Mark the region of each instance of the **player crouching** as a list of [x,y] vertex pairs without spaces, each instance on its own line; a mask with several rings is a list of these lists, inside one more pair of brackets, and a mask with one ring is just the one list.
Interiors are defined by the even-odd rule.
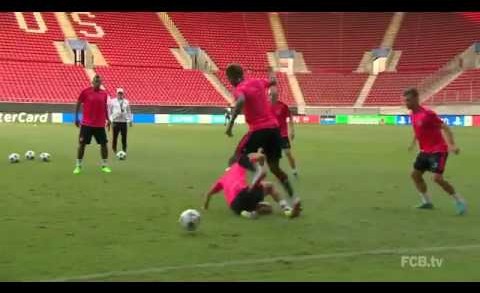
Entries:
[[[290,218],[294,218],[299,216],[301,211],[301,206],[299,201],[295,202],[291,208],[286,200],[282,199],[272,183],[264,180],[266,173],[264,162],[265,158],[260,149],[257,153],[253,153],[243,156],[235,163],[215,182],[210,191],[205,194],[204,210],[208,210],[210,200],[213,195],[223,190],[226,202],[229,206],[236,214],[246,218],[253,219],[262,214],[268,214],[272,212],[272,207],[263,199],[267,196],[271,196],[276,203],[278,203],[282,210],[284,215]],[[247,184],[247,170],[255,171],[251,184]]]

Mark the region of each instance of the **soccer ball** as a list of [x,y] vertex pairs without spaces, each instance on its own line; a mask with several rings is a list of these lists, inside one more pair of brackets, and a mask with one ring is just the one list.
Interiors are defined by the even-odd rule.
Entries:
[[20,155],[16,153],[13,153],[8,156],[8,161],[9,159],[10,163],[18,163],[20,160]]
[[40,159],[44,162],[48,162],[50,161],[50,157],[51,157],[49,153],[44,153],[46,152],[42,153],[41,153],[39,157],[40,157]]
[[118,151],[120,152],[117,152],[116,157],[120,160],[125,160],[127,156],[126,152],[122,151]]
[[35,159],[35,152],[30,150],[25,153],[25,157],[27,160],[31,160]]
[[200,223],[200,219],[201,217],[200,213],[196,210],[192,209],[188,209],[183,212],[182,212],[180,216],[179,221],[182,227],[188,231],[193,231],[197,230]]

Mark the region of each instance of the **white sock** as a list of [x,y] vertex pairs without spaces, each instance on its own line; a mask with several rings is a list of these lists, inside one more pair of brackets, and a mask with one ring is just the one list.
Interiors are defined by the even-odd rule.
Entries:
[[421,198],[423,203],[429,203],[433,202],[431,201],[431,197],[426,193],[422,194],[421,192],[420,194]]
[[102,168],[103,167],[108,165],[107,159],[102,159],[101,164],[102,164]]
[[76,161],[76,165],[77,167],[81,167],[82,163],[82,159],[77,159]]
[[455,199],[456,202],[464,202],[464,200],[461,196],[460,194],[456,193],[451,196]]
[[284,199],[280,200],[279,203],[280,207],[284,210],[290,208],[290,207],[286,200]]

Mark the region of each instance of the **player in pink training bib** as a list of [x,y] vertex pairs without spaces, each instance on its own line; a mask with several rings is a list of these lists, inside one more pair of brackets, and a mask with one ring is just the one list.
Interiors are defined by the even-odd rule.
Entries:
[[[228,206],[237,214],[247,218],[255,218],[260,214],[266,214],[271,212],[271,207],[263,201],[266,196],[271,196],[281,207],[285,216],[292,218],[299,216],[300,212],[300,203],[298,202],[291,208],[285,200],[280,197],[273,184],[264,180],[266,173],[264,164],[265,156],[260,152],[242,156],[239,160],[232,165],[227,170],[213,185],[210,190],[205,195],[204,210],[208,209],[210,200],[213,195],[223,190],[225,200]],[[247,170],[255,172],[251,184],[247,184]]]
[[[80,128],[79,141],[77,155],[76,166],[73,172],[75,174],[80,174],[82,170],[82,164],[86,146],[90,144],[93,136],[100,146],[102,159],[101,164],[102,165],[101,170],[105,173],[110,173],[112,172],[108,164],[108,149],[107,145],[108,141],[105,126],[110,127],[110,121],[108,115],[107,103],[108,95],[106,91],[101,88],[102,82],[101,78],[98,74],[93,77],[91,88],[89,87],[82,91],[77,101],[75,113],[75,125]],[[79,110],[83,104],[83,110],[81,123],[79,120]]]
[[282,143],[281,146],[288,160],[290,166],[292,170],[292,174],[298,179],[298,172],[296,166],[296,161],[291,151],[291,140],[294,141],[295,133],[292,115],[288,105],[279,100],[278,96],[278,92],[274,91],[270,91],[271,105],[271,109],[272,113],[278,121],[280,129]]
[[[414,137],[409,149],[413,149],[417,140],[419,145],[420,151],[415,161],[411,175],[416,187],[420,194],[422,202],[417,208],[424,209],[433,209],[433,205],[430,197],[427,192],[427,185],[423,178],[423,174],[427,171],[433,172],[433,180],[447,193],[455,200],[456,207],[458,215],[463,215],[466,211],[466,205],[464,199],[457,193],[452,185],[444,179],[443,175],[445,168],[448,155],[449,149],[455,154],[459,154],[459,149],[455,144],[453,134],[450,129],[438,116],[435,112],[420,105],[418,89],[411,88],[404,91],[405,103],[406,107],[411,111],[411,119],[414,132]],[[448,139],[446,141],[443,135]]]
[[287,174],[281,169],[279,161],[282,156],[282,141],[279,126],[277,120],[271,111],[271,104],[267,95],[267,89],[271,87],[272,91],[276,87],[277,81],[273,69],[269,67],[269,79],[245,79],[242,67],[236,64],[232,64],[227,67],[226,74],[231,84],[235,87],[234,96],[236,100],[231,119],[226,131],[226,134],[231,138],[234,124],[237,117],[243,110],[249,130],[240,141],[236,149],[235,153],[230,160],[229,164],[233,163],[245,154],[255,153],[260,147],[264,150],[269,167],[271,171],[277,178],[293,201],[300,201],[295,195]]

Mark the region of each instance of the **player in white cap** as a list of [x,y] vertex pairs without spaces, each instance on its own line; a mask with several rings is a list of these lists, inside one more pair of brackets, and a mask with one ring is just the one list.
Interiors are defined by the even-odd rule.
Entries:
[[121,134],[122,148],[123,152],[127,152],[127,133],[128,125],[132,126],[132,114],[129,102],[125,97],[124,89],[118,87],[116,91],[117,96],[115,99],[111,99],[109,103],[109,113],[110,119],[113,124],[113,133],[112,148],[115,153],[117,152],[117,145],[118,135]]

